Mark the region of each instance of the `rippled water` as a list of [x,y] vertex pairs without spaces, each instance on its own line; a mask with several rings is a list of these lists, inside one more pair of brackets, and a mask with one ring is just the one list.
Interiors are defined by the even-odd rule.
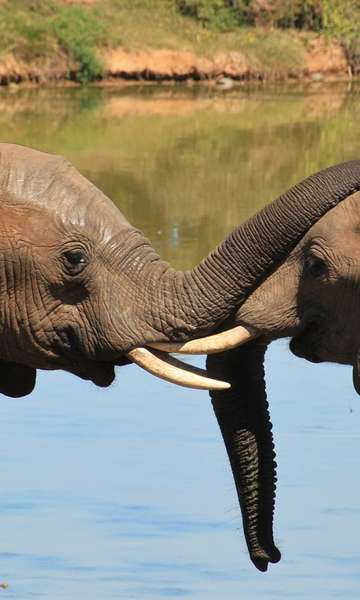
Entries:
[[[22,400],[0,399],[0,475],[0,581],[9,582],[9,589],[0,591],[0,597],[22,599],[75,600],[190,597],[196,600],[306,598],[357,598],[360,574],[360,488],[358,471],[360,447],[360,406],[352,387],[350,369],[331,365],[312,365],[291,356],[284,341],[273,344],[267,355],[268,392],[277,447],[279,479],[275,531],[284,559],[265,574],[258,573],[247,558],[230,470],[206,393],[180,389],[154,379],[134,367],[120,368],[116,383],[108,390],[100,390],[63,373],[41,373],[35,393]],[[0,93],[0,138],[64,154],[116,201],[128,218],[149,236],[158,250],[179,268],[191,267],[233,227],[297,180],[329,164],[360,156],[360,97],[358,88],[314,86],[305,91],[269,91],[231,90],[228,94],[170,88],[111,90],[43,90]]]

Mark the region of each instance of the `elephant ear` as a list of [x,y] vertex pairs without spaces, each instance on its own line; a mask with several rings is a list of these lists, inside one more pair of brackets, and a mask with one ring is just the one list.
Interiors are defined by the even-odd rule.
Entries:
[[0,361],[0,393],[10,397],[16,398],[28,395],[32,392],[35,386],[36,378],[36,369],[23,365],[12,362]]
[[242,513],[243,526],[250,557],[256,567],[262,571],[266,571],[269,562],[278,562],[281,556],[273,541],[273,517],[275,502],[276,478],[276,468],[274,446],[265,388],[264,359],[267,344],[256,341],[224,353],[209,356],[207,360],[208,371],[213,376],[231,382],[231,390],[211,392],[212,403],[224,440],[231,466]]

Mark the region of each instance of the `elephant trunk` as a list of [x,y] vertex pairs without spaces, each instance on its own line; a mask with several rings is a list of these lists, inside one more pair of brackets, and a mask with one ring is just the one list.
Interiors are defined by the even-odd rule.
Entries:
[[266,571],[269,562],[279,562],[281,555],[274,543],[272,531],[276,483],[276,468],[274,447],[266,395],[263,363],[266,344],[259,342],[252,342],[246,346],[221,354],[208,357],[208,369],[212,376],[225,376],[231,384],[231,390],[211,393],[213,406],[224,440],[231,466],[242,513],[244,531],[250,556],[255,566],[262,571]]
[[174,280],[175,300],[180,298],[181,304],[175,312],[182,315],[182,327],[176,327],[170,335],[174,339],[187,339],[193,335],[193,330],[206,332],[214,328],[232,313],[269,274],[276,269],[285,257],[295,246],[309,228],[330,209],[360,188],[360,160],[345,163],[331,167],[313,175],[296,185],[232,232],[228,237],[195,268],[181,277],[178,273]]

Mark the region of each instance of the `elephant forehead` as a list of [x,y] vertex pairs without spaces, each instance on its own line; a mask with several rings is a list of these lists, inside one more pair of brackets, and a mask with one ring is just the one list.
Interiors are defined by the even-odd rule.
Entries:
[[130,227],[126,219],[116,207],[99,189],[83,176],[67,161],[63,157],[42,152],[21,146],[10,144],[0,144],[0,198],[1,202],[43,210],[48,214],[61,221],[65,228],[72,225],[96,232],[100,231],[103,238],[110,239],[115,235],[119,235],[119,229]]
[[360,193],[356,192],[342,202],[323,216],[309,231],[306,238],[312,240],[321,239],[336,252],[356,258],[360,257]]

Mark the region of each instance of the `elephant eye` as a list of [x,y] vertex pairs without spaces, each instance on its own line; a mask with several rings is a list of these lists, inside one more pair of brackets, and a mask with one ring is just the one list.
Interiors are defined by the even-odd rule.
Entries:
[[306,257],[305,262],[305,268],[307,273],[311,276],[315,278],[319,278],[325,275],[327,271],[327,267],[326,264],[322,258],[311,254]]
[[88,263],[88,258],[84,251],[79,249],[75,249],[64,252],[63,256],[64,260],[65,267],[69,274],[74,275],[78,274],[85,268]]

